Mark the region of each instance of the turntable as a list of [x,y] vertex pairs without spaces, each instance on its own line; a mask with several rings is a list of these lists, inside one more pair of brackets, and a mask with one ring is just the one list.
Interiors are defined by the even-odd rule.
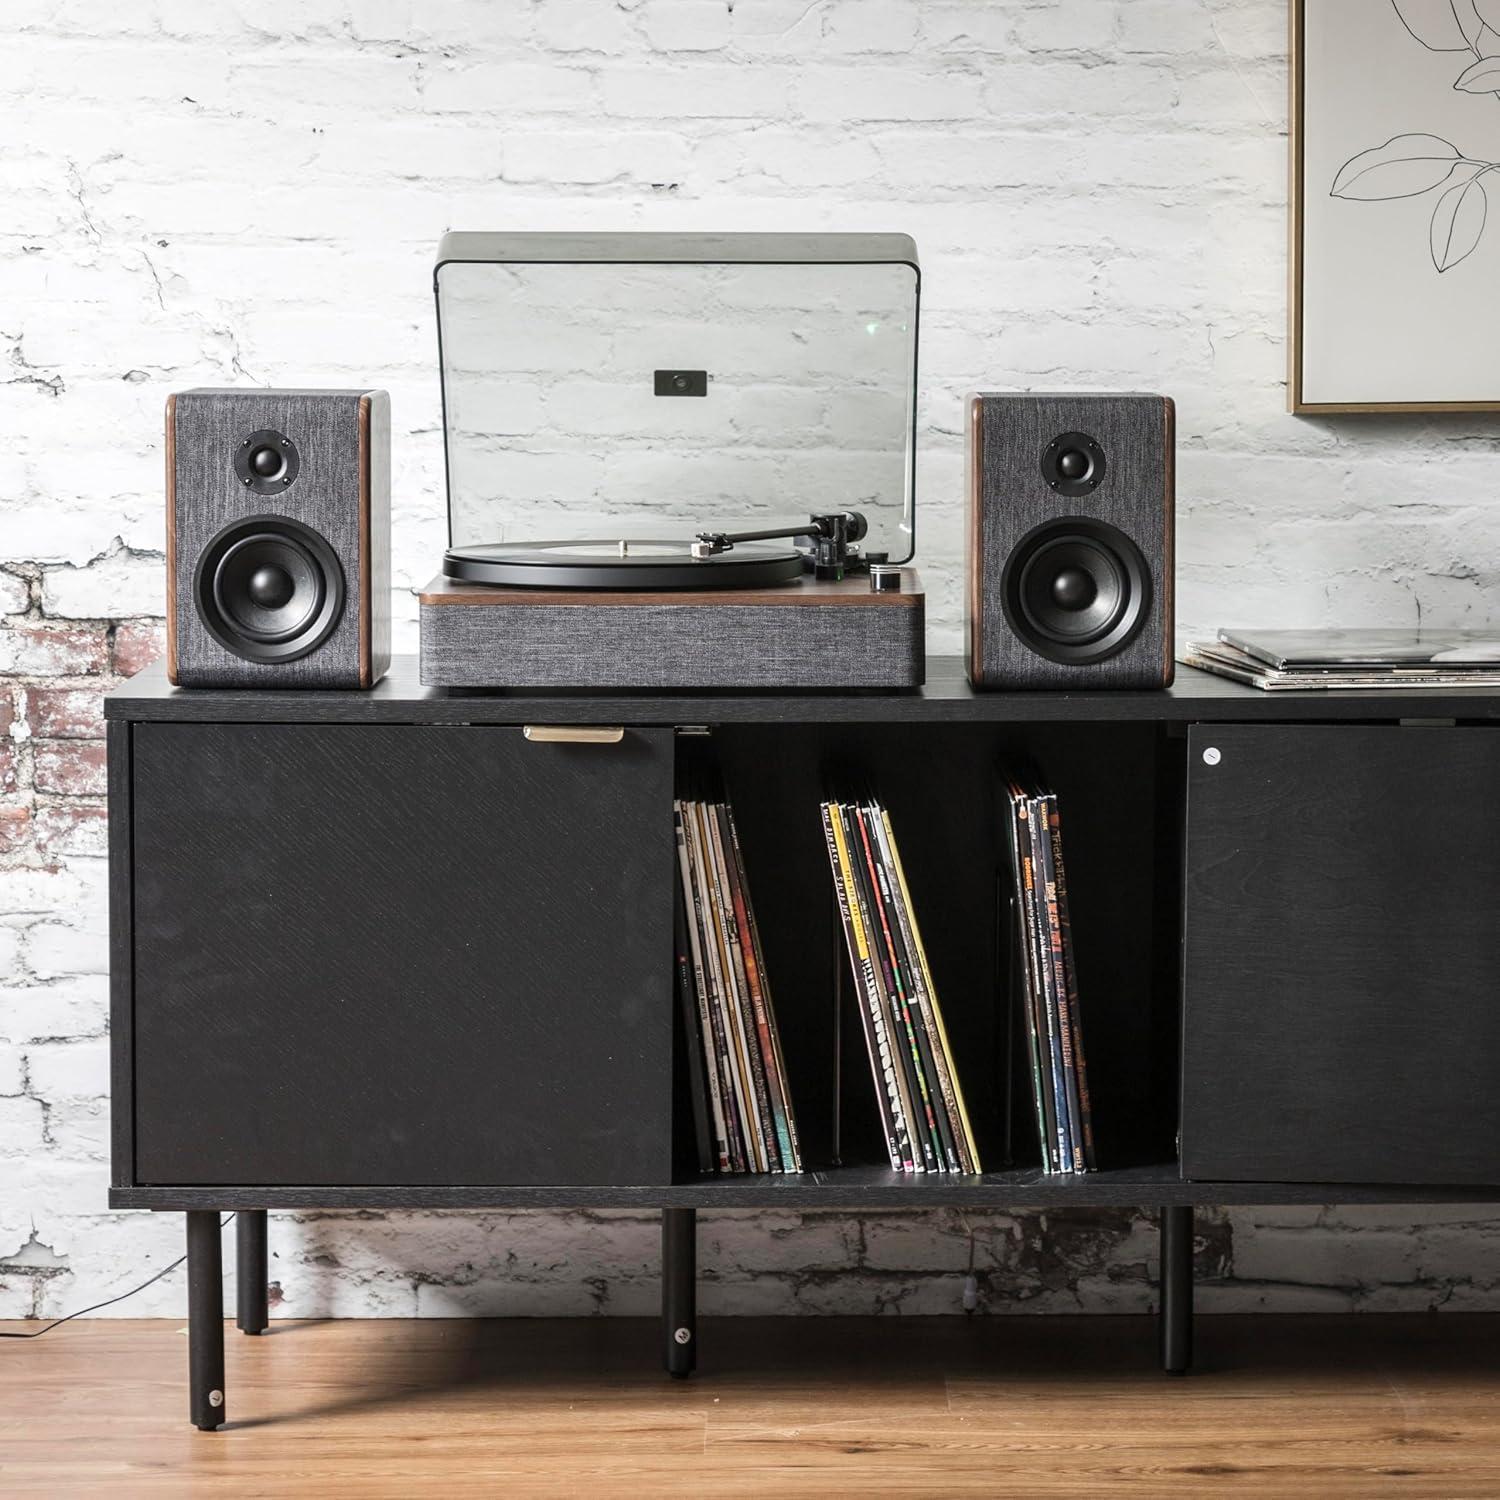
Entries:
[[[746,533],[702,532],[687,544],[663,540],[575,541],[479,546],[449,550],[442,575],[422,592],[422,681],[453,687],[748,687],[917,686],[923,681],[924,599],[913,571],[865,561],[852,549],[868,525],[860,513],[813,515],[803,527]],[[764,540],[804,539],[809,550],[767,548]]]
[[[436,271],[451,535],[441,574],[421,592],[421,681],[453,688],[796,688],[920,686],[924,675],[924,600],[912,558],[917,266],[906,236],[828,235],[446,235]],[[789,522],[784,495],[832,492],[858,496],[858,508],[811,510]],[[578,537],[559,536],[559,521],[577,524]]]

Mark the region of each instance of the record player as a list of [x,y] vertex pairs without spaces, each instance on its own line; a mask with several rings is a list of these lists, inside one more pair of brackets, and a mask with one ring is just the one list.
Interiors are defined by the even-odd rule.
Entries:
[[489,235],[445,235],[435,272],[443,387],[450,540],[441,575],[421,592],[421,681],[453,688],[725,688],[914,687],[924,680],[924,597],[910,562],[914,549],[914,442],[918,274],[914,244],[904,235]]

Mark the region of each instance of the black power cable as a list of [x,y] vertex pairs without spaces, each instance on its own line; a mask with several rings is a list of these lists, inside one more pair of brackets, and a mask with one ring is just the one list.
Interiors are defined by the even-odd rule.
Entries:
[[[32,1339],[40,1337],[60,1325],[91,1312],[106,1308],[135,1295],[162,1279],[183,1264],[188,1257],[184,1254],[139,1285],[110,1299],[79,1310],[59,1318],[37,1330],[28,1332],[17,1332],[0,1330],[0,1338],[17,1339]],[[236,1216],[232,1213],[219,1224],[222,1231]]]

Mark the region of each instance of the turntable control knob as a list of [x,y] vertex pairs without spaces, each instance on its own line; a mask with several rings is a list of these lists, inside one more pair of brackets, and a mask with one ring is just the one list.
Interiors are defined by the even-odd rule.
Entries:
[[872,564],[869,569],[870,590],[876,593],[900,593],[902,586],[901,568],[894,566]]

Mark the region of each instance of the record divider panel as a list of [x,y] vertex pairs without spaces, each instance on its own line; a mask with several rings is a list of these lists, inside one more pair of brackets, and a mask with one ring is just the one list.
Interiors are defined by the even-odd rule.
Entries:
[[[1199,1151],[1280,1123],[1252,1100],[1287,1074],[1289,1060],[1247,1051],[1233,1077],[1196,1077],[1185,1061],[1185,1008],[1221,1028],[1243,1011],[1255,948],[1186,987],[1184,923],[1201,905],[1235,914],[1217,869],[1222,855],[1275,861],[1323,832],[1317,783],[1292,788],[1295,824],[1244,818],[1248,851],[1221,848],[1187,813],[1203,777],[1187,731],[1234,727],[1245,794],[1268,795],[1253,760],[1280,767],[1307,734],[1327,735],[1328,756],[1386,726],[1380,763],[1464,788],[1500,774],[1500,692],[1265,695],[1184,669],[1166,693],[973,694],[953,660],[932,660],[925,691],[797,694],[470,694],[420,688],[414,663],[400,657],[374,692],[180,691],[155,666],[108,695],[113,1164],[110,1206],[186,1213],[188,1229],[190,1416],[205,1431],[225,1422],[220,1215],[239,1212],[237,1326],[253,1335],[266,1327],[267,1210],[624,1208],[662,1211],[662,1363],[679,1378],[698,1366],[696,1210],[1137,1207],[1159,1216],[1161,1368],[1180,1374],[1191,1364],[1194,1208],[1240,1204],[1494,1203],[1500,1178],[1481,1154],[1496,1130],[1471,1131],[1467,1175],[1446,1181],[1441,1149],[1418,1181],[1260,1174],[1243,1146],[1236,1181],[1184,1177],[1178,1132],[1191,1122]],[[802,1137],[801,1175],[698,1176],[681,1149],[693,1122],[670,1088],[680,1013],[667,959],[674,866],[670,845],[674,728],[707,726],[735,810]],[[986,1172],[894,1174],[882,1148],[862,1029],[845,1012],[861,998],[851,978],[816,807],[836,769],[851,766],[889,809]],[[1021,1002],[1015,903],[1000,854],[996,767],[1014,757],[1037,765],[1060,798],[1100,1170],[1076,1177],[1041,1173]],[[565,1047],[583,1073],[573,1098],[590,1109],[623,1064],[670,1096],[664,1112],[649,1090],[627,1092],[635,1135],[604,1141],[619,1165],[598,1177],[573,1119],[504,1121],[508,1102],[491,1089],[425,1095],[445,1068],[472,1067],[474,1026],[495,1025],[485,974],[509,974],[515,960],[548,999],[546,1028],[507,1030],[516,1047]],[[341,971],[319,968],[288,998],[245,989],[256,966],[213,881],[245,879],[220,858],[223,824],[237,831],[240,864],[290,874],[285,905],[269,913],[306,963],[350,963],[362,984],[331,1008],[321,997]],[[327,1072],[347,1119],[337,1177],[280,1165],[322,1150],[317,1087],[248,1094],[257,1076],[344,1057],[352,1046],[374,1074]],[[327,815],[256,735],[286,733],[284,748],[335,775],[353,745],[366,773],[419,791],[420,815],[400,797],[327,781]],[[1464,905],[1443,954],[1471,991],[1496,962],[1478,915],[1495,891],[1445,886]],[[559,1173],[518,1181],[477,1175],[498,1130],[522,1125]],[[447,1049],[439,1062],[382,1041],[410,1024],[409,995],[387,973],[417,946],[428,976],[423,1047]],[[598,1010],[620,1005],[622,962],[660,1017],[622,1054]],[[605,744],[518,748],[526,724],[625,727]],[[1321,995],[1342,1005],[1352,1065],[1388,1069],[1359,1020],[1360,994]],[[388,880],[440,927],[460,907],[466,924],[458,934],[392,928]],[[1488,876],[1500,835],[1476,803],[1464,870]],[[1472,1033],[1437,1040],[1500,1067],[1500,1035],[1476,1008]],[[442,1112],[396,1181],[379,1143]],[[1348,1129],[1371,1161],[1399,1101],[1358,1111]],[[175,772],[188,738],[217,760],[189,788]],[[505,948],[534,922],[553,923],[545,953]],[[563,973],[563,949],[584,940],[599,973]],[[351,931],[316,922],[336,881]],[[191,910],[162,910],[161,884],[171,873]],[[214,994],[189,993],[168,967],[180,959]],[[625,897],[601,903],[600,885],[629,869]],[[1494,1091],[1455,1102],[1491,1122]],[[1412,831],[1380,829],[1404,858]],[[650,958],[657,930],[664,936],[659,987]],[[245,918],[267,920],[261,882]],[[259,1163],[255,1176],[225,1166],[227,1156]],[[510,1055],[507,1075],[526,1083],[524,1059]],[[1344,780],[1374,777],[1351,755]],[[193,1048],[192,1069],[162,1039]],[[1399,729],[1415,718],[1455,728]],[[452,983],[455,948],[468,978]]]

